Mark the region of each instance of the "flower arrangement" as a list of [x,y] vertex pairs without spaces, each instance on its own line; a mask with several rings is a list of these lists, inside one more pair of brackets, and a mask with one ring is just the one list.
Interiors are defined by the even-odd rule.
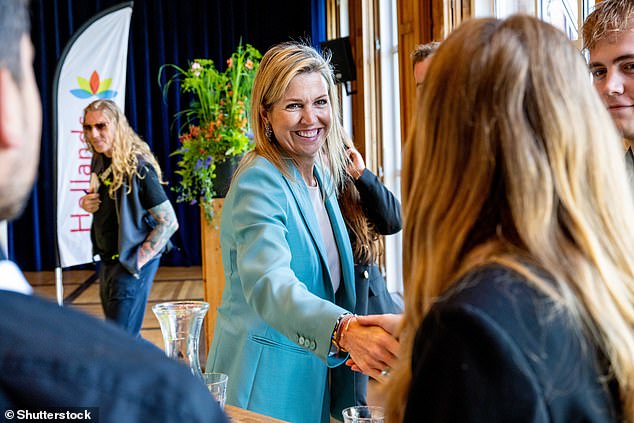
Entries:
[[179,184],[172,189],[178,193],[177,202],[199,203],[203,207],[208,221],[213,218],[212,202],[215,194],[214,183],[217,165],[249,150],[252,146],[252,136],[248,122],[250,98],[253,81],[261,56],[258,50],[248,44],[244,47],[241,42],[237,49],[227,61],[227,69],[223,72],[218,71],[210,59],[195,59],[186,70],[173,64],[163,65],[159,72],[159,84],[164,70],[170,68],[175,71],[173,76],[167,80],[163,88],[164,98],[172,82],[180,81],[180,92],[192,94],[193,99],[189,107],[174,115],[185,119],[179,131],[180,147],[170,155],[180,156],[177,173],[181,178]]

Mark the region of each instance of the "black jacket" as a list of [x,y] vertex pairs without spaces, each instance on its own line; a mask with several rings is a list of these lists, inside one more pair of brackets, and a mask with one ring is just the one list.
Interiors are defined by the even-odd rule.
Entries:
[[[354,183],[360,195],[362,208],[368,221],[373,224],[379,234],[384,235],[394,234],[401,230],[402,224],[400,203],[396,198],[379,180],[376,175],[366,169]],[[393,300],[387,288],[385,280],[381,273],[377,263],[358,263],[356,261],[354,266],[356,299],[354,313],[360,315],[394,313],[399,313],[403,310]],[[341,409],[354,405],[367,405],[366,396],[367,392],[368,376],[351,370],[344,365],[332,369],[331,378],[333,388],[331,406],[332,415],[341,418]],[[353,383],[355,387],[355,404],[344,404],[341,396],[335,390],[340,386],[347,386]],[[351,241],[355,235],[348,231]]]
[[[140,197],[140,181],[138,177],[134,177],[131,182],[125,181],[117,191],[115,197],[115,205],[117,213],[118,227],[118,245],[119,261],[124,268],[137,279],[139,277],[138,258],[137,260],[139,246],[144,242],[148,235],[157,224],[149,211],[143,207]],[[92,161],[92,171],[97,174],[105,169],[103,154],[94,154]],[[137,168],[141,169],[149,165],[143,158],[139,156]],[[94,246],[96,245],[95,238],[95,224],[91,228],[91,240]],[[173,244],[169,241],[161,253],[169,251]],[[98,254],[97,250],[93,250],[93,254]]]
[[[390,235],[398,232],[402,229],[401,205],[394,195],[382,184],[376,175],[365,169],[361,176],[355,181],[355,185],[360,195],[361,203],[365,216],[380,235]],[[386,287],[386,282],[381,273],[377,263],[359,263],[355,261],[355,285],[357,300],[354,312],[360,315],[394,313],[401,313],[401,308],[394,303]],[[349,231],[349,236],[354,244],[354,234]]]
[[144,341],[134,338],[113,325],[68,308],[63,308],[42,298],[0,290],[0,307],[3,317],[0,321],[0,410],[29,410],[34,412],[42,407],[96,407],[93,412],[101,423],[180,422],[227,422],[226,418],[201,381],[196,378],[180,363],[167,357],[163,351]]
[[553,422],[616,422],[618,412],[618,394],[613,382],[608,389],[601,381],[607,371],[598,358],[598,354],[566,312],[514,271],[498,266],[487,266],[468,274],[452,291],[434,305],[418,330],[412,354],[412,381],[404,422],[411,422]]

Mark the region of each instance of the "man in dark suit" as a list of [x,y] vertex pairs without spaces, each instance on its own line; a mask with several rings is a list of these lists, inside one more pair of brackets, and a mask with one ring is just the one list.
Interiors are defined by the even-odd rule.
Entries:
[[[89,411],[93,421],[111,422],[226,422],[224,416],[203,383],[192,376],[185,367],[165,356],[159,349],[135,339],[113,326],[78,312],[61,308],[53,303],[31,295],[31,288],[15,264],[6,259],[4,252],[0,251],[0,371],[0,410],[8,420],[26,411],[35,412],[42,407],[59,407],[63,411],[73,407],[92,407]],[[33,183],[38,162],[41,127],[41,105],[32,67],[33,49],[29,35],[27,0],[0,0],[0,220],[13,218],[20,213]]]

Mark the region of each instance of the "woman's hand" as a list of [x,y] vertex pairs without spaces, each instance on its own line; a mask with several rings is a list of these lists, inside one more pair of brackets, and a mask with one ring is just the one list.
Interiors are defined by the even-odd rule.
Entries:
[[354,363],[355,369],[375,378],[381,380],[385,375],[385,370],[393,367],[397,362],[400,345],[397,339],[380,326],[375,325],[367,326],[358,321],[358,317],[352,315],[346,323],[339,340],[339,345],[350,353],[350,358]]
[[355,149],[355,148],[351,147],[346,150],[348,157],[350,161],[347,167],[347,172],[353,179],[357,180],[363,173],[366,167],[363,159],[360,153]]
[[79,203],[80,207],[87,212],[93,214],[99,209],[101,202],[100,198],[98,193],[89,192],[84,196],[80,198]]
[[[401,325],[402,319],[402,314],[385,314],[381,315],[356,316],[356,320],[359,324],[367,326],[377,326],[382,328],[397,340]],[[389,375],[390,369],[394,366],[393,362],[380,369],[375,369],[373,373],[368,373],[361,368],[355,361],[351,353],[351,358],[348,359],[345,364],[349,366],[353,371],[362,372],[380,381],[385,381]]]
[[381,314],[377,315],[357,316],[357,321],[363,325],[374,325],[379,326],[392,335],[397,339],[400,331],[400,327],[402,320],[402,314]]

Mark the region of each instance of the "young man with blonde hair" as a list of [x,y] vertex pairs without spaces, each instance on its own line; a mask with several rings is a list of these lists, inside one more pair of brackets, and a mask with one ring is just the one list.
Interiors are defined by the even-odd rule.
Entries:
[[597,4],[595,9],[587,18],[583,26],[584,47],[589,53],[589,65],[596,88],[630,150],[634,142],[634,0],[605,0]]

